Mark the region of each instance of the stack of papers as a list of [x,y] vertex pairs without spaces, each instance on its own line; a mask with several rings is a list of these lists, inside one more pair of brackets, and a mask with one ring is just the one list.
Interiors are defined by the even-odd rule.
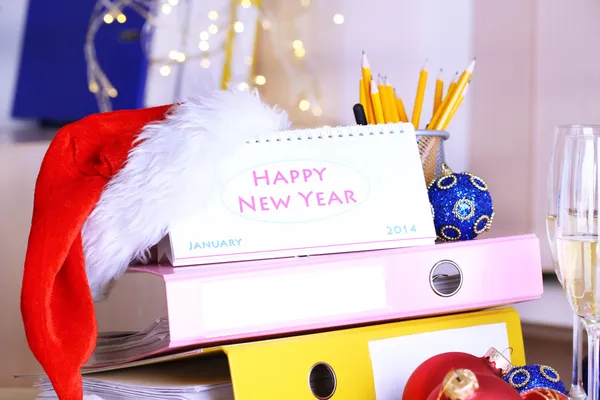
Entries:
[[123,363],[138,358],[143,355],[151,354],[168,347],[170,339],[168,318],[161,318],[156,320],[145,329],[138,332],[107,332],[99,333],[96,347],[92,356],[88,363],[86,364],[86,368],[90,367]]
[[[119,369],[107,369],[97,372],[85,373],[83,377],[83,387],[85,395],[95,395],[104,400],[144,400],[148,399],[167,400],[233,400],[234,396],[226,356],[221,356],[184,358],[171,361]],[[41,392],[37,399],[58,399],[47,377],[43,377],[36,386]]]

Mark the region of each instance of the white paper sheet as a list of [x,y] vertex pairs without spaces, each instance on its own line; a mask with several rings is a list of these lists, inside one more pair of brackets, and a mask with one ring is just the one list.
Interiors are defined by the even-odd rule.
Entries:
[[[227,359],[223,356],[210,358],[204,357],[182,359],[170,362],[153,364],[86,375],[83,378],[83,390],[87,396],[95,395],[104,400],[145,400],[149,399],[164,400],[234,400]],[[42,392],[37,399],[58,399],[48,379],[44,377],[37,386]]]

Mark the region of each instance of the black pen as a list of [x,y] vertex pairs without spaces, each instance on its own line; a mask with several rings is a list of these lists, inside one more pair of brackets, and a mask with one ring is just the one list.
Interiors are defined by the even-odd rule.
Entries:
[[353,111],[355,118],[356,124],[361,125],[368,125],[367,119],[365,113],[364,107],[359,103],[358,103],[353,106]]

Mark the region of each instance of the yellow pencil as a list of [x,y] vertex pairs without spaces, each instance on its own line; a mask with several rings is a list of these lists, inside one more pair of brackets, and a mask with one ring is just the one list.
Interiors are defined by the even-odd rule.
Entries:
[[450,94],[450,90],[454,90],[454,89],[456,86],[456,82],[458,82],[458,78],[460,78],[460,71],[456,71],[456,72],[454,75],[454,76],[450,82],[450,86],[448,86],[448,93],[446,93],[446,95],[447,97],[449,92]]
[[441,113],[433,128],[436,129],[445,125],[453,109],[464,89],[471,77],[473,73],[475,65],[476,60],[474,58],[469,66],[463,73],[459,79],[456,86],[455,90],[449,96],[448,101]]
[[371,124],[375,123],[374,111],[373,106],[370,95],[371,91],[371,83],[372,79],[371,75],[370,66],[365,52],[363,49],[362,56],[362,65],[361,69],[363,82],[365,86],[364,88],[365,94],[366,103],[367,107],[365,107],[365,115],[366,113],[368,123]]
[[373,110],[375,118],[375,122],[378,124],[382,124],[385,123],[385,120],[383,112],[382,105],[379,92],[376,84],[373,81],[371,84],[371,99],[373,106]]
[[426,59],[421,70],[417,87],[411,120],[413,124],[415,129],[419,129],[419,126],[422,109],[424,96],[425,93],[428,74],[426,67],[427,61]]
[[433,113],[435,114],[435,113],[441,104],[442,103],[443,95],[443,91],[444,83],[442,79],[442,75],[443,71],[444,70],[440,69],[439,74],[436,81],[435,90],[433,109]]
[[445,130],[448,126],[452,120],[458,109],[464,100],[470,85],[470,82],[468,82],[464,89],[464,90],[456,104],[453,108],[447,121],[444,126],[441,127],[441,130]]
[[377,84],[379,96],[381,102],[382,110],[384,117],[384,122],[386,123],[390,122],[391,115],[389,113],[387,94],[384,87],[383,86],[383,79],[380,74],[378,74],[377,79]]
[[396,98],[396,103],[400,121],[404,122],[408,122],[408,118],[407,115],[402,99],[398,97],[396,97],[395,93],[395,89],[394,91],[394,95]]
[[450,94],[452,90],[456,89],[455,88],[461,72],[457,71],[454,76],[449,86],[448,91],[446,95],[446,99],[448,96],[448,94]]
[[378,75],[378,89],[382,105],[383,115],[384,113],[384,119],[386,123],[390,123],[394,122],[394,111],[396,106],[394,98],[390,96],[388,91],[385,85],[384,78]]
[[432,118],[428,126],[428,129],[433,129],[447,104],[452,94],[456,87],[457,82],[459,77],[459,72],[457,71],[453,79],[450,84],[447,92],[445,97],[443,98],[442,102],[438,108],[433,114]]
[[365,87],[363,79],[361,78],[359,82],[359,101],[363,108],[366,115],[367,105],[367,101],[365,91]]
[[398,112],[396,101],[395,93],[393,87],[387,77],[384,77],[383,87],[384,87],[387,94],[387,98],[389,99],[390,113],[392,118],[391,121],[392,123],[396,123],[400,122],[400,116]]

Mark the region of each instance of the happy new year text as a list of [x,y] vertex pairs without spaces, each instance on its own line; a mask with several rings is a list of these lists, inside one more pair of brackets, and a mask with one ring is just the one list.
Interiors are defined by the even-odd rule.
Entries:
[[310,168],[269,171],[271,170],[254,170],[251,177],[253,186],[257,188],[274,187],[289,185],[291,190],[289,194],[282,196],[261,196],[251,195],[238,197],[239,213],[274,211],[296,207],[322,207],[357,203],[355,192],[349,188],[333,190],[318,191],[307,189],[294,190],[293,187],[303,184],[309,186],[313,183],[326,182],[328,177],[328,171],[326,167]]

